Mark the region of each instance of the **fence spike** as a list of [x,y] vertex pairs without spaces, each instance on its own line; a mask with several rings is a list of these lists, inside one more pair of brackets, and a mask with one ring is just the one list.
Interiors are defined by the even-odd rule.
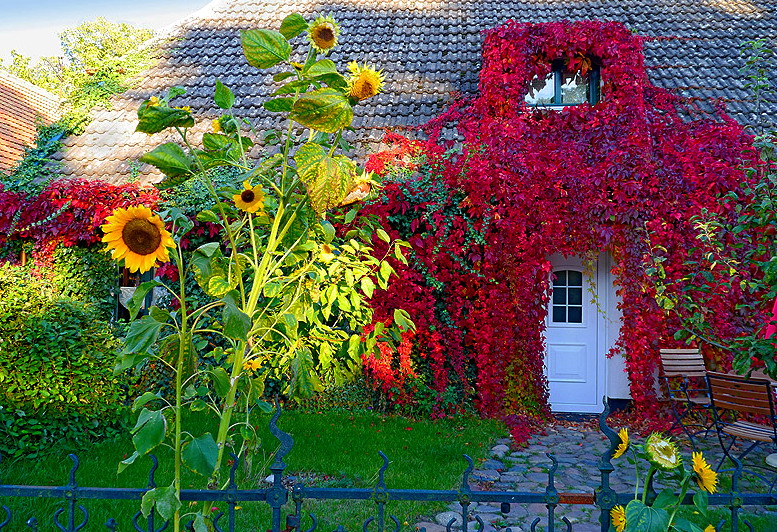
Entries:
[[38,522],[36,518],[32,517],[26,521],[26,525],[32,530],[37,532],[38,530]]
[[476,515],[476,520],[479,526],[480,527],[476,527],[476,531],[474,532],[482,532],[485,528],[485,524],[480,515]]
[[304,532],[314,532],[316,529],[318,525],[318,521],[314,513],[309,513],[310,516],[312,521],[312,526]]
[[[366,520],[365,521],[363,525],[363,532],[368,532],[368,528],[370,524],[374,521],[375,521],[375,516],[371,517]],[[383,531],[379,531],[377,532],[381,532]]]
[[451,520],[447,523],[446,527],[446,531],[449,532],[451,532],[452,528],[456,521],[456,519],[455,518],[451,518]]
[[152,465],[150,469],[149,474],[148,489],[152,489],[156,488],[155,477],[155,473],[158,467],[158,459],[154,454],[150,454],[149,456],[152,462]]
[[221,528],[219,524],[219,520],[225,515],[223,511],[221,511],[214,517],[213,522],[214,531],[217,532],[224,532],[222,528]]
[[462,480],[461,491],[470,491],[469,483],[469,477],[474,469],[474,463],[471,457],[464,453],[463,458],[468,462],[468,466],[463,474]]
[[389,460],[385,454],[381,450],[378,453],[383,460],[383,464],[379,471],[378,482],[376,488],[386,489],[384,478],[385,471],[389,468]]
[[12,516],[10,509],[5,505],[4,505],[0,507],[3,511],[4,511],[6,515],[5,519],[1,522],[0,523],[0,529],[1,529],[7,525],[11,520]]
[[69,483],[68,487],[76,488],[77,486],[75,475],[80,465],[80,461],[75,454],[69,454],[67,458],[70,458],[73,463],[72,467],[69,474]]
[[275,455],[275,462],[272,466],[281,470],[285,469],[285,463],[283,463],[283,458],[293,449],[293,439],[291,435],[279,429],[277,425],[277,422],[281,414],[281,406],[278,398],[276,395],[275,402],[275,411],[269,422],[269,429],[272,435],[280,442],[280,446]]
[[112,531],[115,532],[118,526],[118,524],[114,518],[110,518],[105,524],[106,528],[107,528]]
[[390,518],[394,521],[395,525],[394,532],[399,532],[401,528],[401,525],[397,517],[393,515],[391,515]]
[[562,520],[566,525],[566,532],[572,532],[572,525],[568,518],[565,515],[563,518],[562,516]]
[[532,532],[536,532],[537,529],[536,528],[537,524],[541,521],[541,518],[537,517],[536,517],[531,524],[530,531]]

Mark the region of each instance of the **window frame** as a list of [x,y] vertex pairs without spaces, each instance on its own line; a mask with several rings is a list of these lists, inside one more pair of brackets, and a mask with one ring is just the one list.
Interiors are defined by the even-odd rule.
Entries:
[[[551,63],[552,68],[551,72],[553,76],[553,84],[554,90],[552,103],[538,103],[536,104],[528,103],[524,96],[524,103],[529,107],[542,109],[543,108],[551,109],[578,106],[584,103],[562,103],[562,89],[563,75],[566,71],[565,65],[562,60],[556,60]],[[600,69],[599,65],[594,63],[588,72],[588,98],[586,103],[593,106],[597,104],[601,100]]]

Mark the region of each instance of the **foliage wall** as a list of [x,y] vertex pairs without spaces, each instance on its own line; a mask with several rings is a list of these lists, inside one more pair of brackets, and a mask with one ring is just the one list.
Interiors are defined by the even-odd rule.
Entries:
[[[459,102],[426,127],[431,140],[422,144],[391,134],[386,139],[391,149],[373,156],[369,168],[387,175],[383,199],[369,207],[373,213],[391,224],[395,236],[408,240],[414,246],[409,266],[396,265],[400,278],[386,295],[379,295],[383,309],[406,308],[419,327],[412,345],[400,352],[366,364],[397,400],[409,400],[413,390],[404,381],[424,371],[440,398],[454,389],[461,400],[475,398],[481,413],[507,417],[519,439],[530,420],[548,413],[546,383],[543,375],[544,329],[551,266],[547,257],[555,253],[595,258],[603,251],[612,255],[623,320],[614,356],[624,356],[634,402],[641,412],[655,412],[653,382],[659,347],[672,345],[679,323],[657,306],[654,284],[646,273],[656,252],[662,255],[666,276],[682,277],[687,250],[695,248],[697,231],[691,218],[705,209],[731,219],[735,205],[718,203],[718,197],[748,179],[741,164],[755,161],[750,136],[722,111],[713,116],[699,116],[695,107],[650,84],[643,64],[642,40],[617,23],[594,22],[529,24],[510,22],[486,33],[478,97]],[[550,111],[528,107],[523,101],[533,77],[544,78],[559,59],[569,71],[586,71],[596,64],[601,68],[601,102]],[[735,286],[709,297],[709,326],[722,335],[734,335],[749,327],[749,318],[736,309],[746,296]],[[705,348],[711,364],[727,368],[731,355]],[[441,139],[441,132],[454,126],[463,140],[459,148]],[[415,363],[406,372],[403,356]]]

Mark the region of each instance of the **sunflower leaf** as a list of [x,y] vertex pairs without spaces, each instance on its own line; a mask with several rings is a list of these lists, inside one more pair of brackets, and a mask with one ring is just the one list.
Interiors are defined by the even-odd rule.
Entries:
[[263,103],[263,107],[267,110],[271,112],[290,112],[293,106],[294,100],[295,99],[286,97],[288,98],[277,98],[266,101]]
[[646,532],[665,532],[669,524],[669,515],[665,510],[653,508],[644,504],[638,500],[631,500],[625,508],[626,520],[632,530],[638,530]]
[[214,100],[217,105],[222,109],[229,109],[234,105],[235,101],[235,97],[232,91],[221,82],[220,80],[216,80],[216,86],[214,96]]
[[182,457],[186,466],[192,470],[206,477],[212,474],[216,464],[219,448],[212,435],[208,432],[197,438],[192,439],[183,446],[182,451]]
[[353,119],[353,110],[347,96],[340,91],[330,87],[319,89],[303,94],[295,103],[290,115],[291,119],[306,127],[327,133],[333,133],[350,125]]
[[327,156],[325,150],[320,145],[313,143],[306,143],[299,148],[294,156],[297,167],[297,172],[301,179],[306,185],[310,185],[316,178],[318,171],[318,166]]
[[152,316],[148,315],[138,320],[134,320],[131,324],[125,340],[125,345],[122,353],[147,353],[159,336],[161,329],[165,324],[155,320]]
[[137,113],[139,121],[135,131],[150,134],[161,132],[169,127],[192,127],[194,124],[194,120],[189,110],[157,105],[149,105],[149,102],[144,102],[139,108]]
[[131,431],[133,444],[140,455],[144,455],[152,450],[163,441],[167,427],[166,420],[161,411],[153,411],[143,408],[139,415],[135,426]]
[[310,68],[305,72],[311,77],[316,77],[324,74],[337,73],[337,69],[335,64],[332,60],[328,59],[322,59],[310,66]]
[[127,303],[126,306],[130,313],[130,320],[134,320],[142,307],[149,291],[158,286],[164,286],[160,282],[153,280],[147,281],[139,285],[135,290],[132,296]]
[[221,300],[224,302],[223,319],[224,326],[223,331],[224,335],[230,339],[247,341],[247,337],[252,325],[251,317],[238,309],[237,292],[233,290],[227,293]]
[[280,33],[288,40],[289,40],[299,35],[308,29],[308,25],[303,16],[297,13],[293,13],[285,17],[280,26]]
[[259,68],[269,68],[281,62],[289,59],[291,52],[291,47],[283,34],[272,30],[262,29],[256,29],[254,30],[243,30],[241,33],[241,42],[245,57],[250,65]]
[[304,347],[295,350],[295,355],[291,365],[292,375],[290,391],[290,395],[296,399],[301,399],[311,397],[315,391],[321,389],[321,385],[319,380],[314,371],[314,363],[312,354],[309,348]]
[[156,167],[169,178],[164,183],[164,188],[168,188],[179,184],[185,181],[194,175],[192,168],[192,159],[183,150],[180,146],[173,142],[169,142],[161,145],[141,157],[140,161]]

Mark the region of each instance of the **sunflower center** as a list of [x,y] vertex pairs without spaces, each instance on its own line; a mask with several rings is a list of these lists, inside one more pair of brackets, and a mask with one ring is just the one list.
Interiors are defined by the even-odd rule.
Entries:
[[255,194],[253,190],[247,189],[242,191],[240,196],[242,201],[246,203],[252,203],[255,199],[256,198]]
[[360,100],[366,99],[371,97],[377,94],[376,88],[371,80],[362,78],[355,83],[354,88],[354,92],[353,96]]
[[126,223],[122,231],[122,239],[126,245],[131,251],[140,255],[148,255],[157,251],[162,241],[162,235],[158,227],[146,219],[134,219]]
[[320,48],[325,49],[330,48],[334,45],[335,35],[333,28],[328,25],[325,25],[320,27],[316,30],[314,39],[316,43]]

